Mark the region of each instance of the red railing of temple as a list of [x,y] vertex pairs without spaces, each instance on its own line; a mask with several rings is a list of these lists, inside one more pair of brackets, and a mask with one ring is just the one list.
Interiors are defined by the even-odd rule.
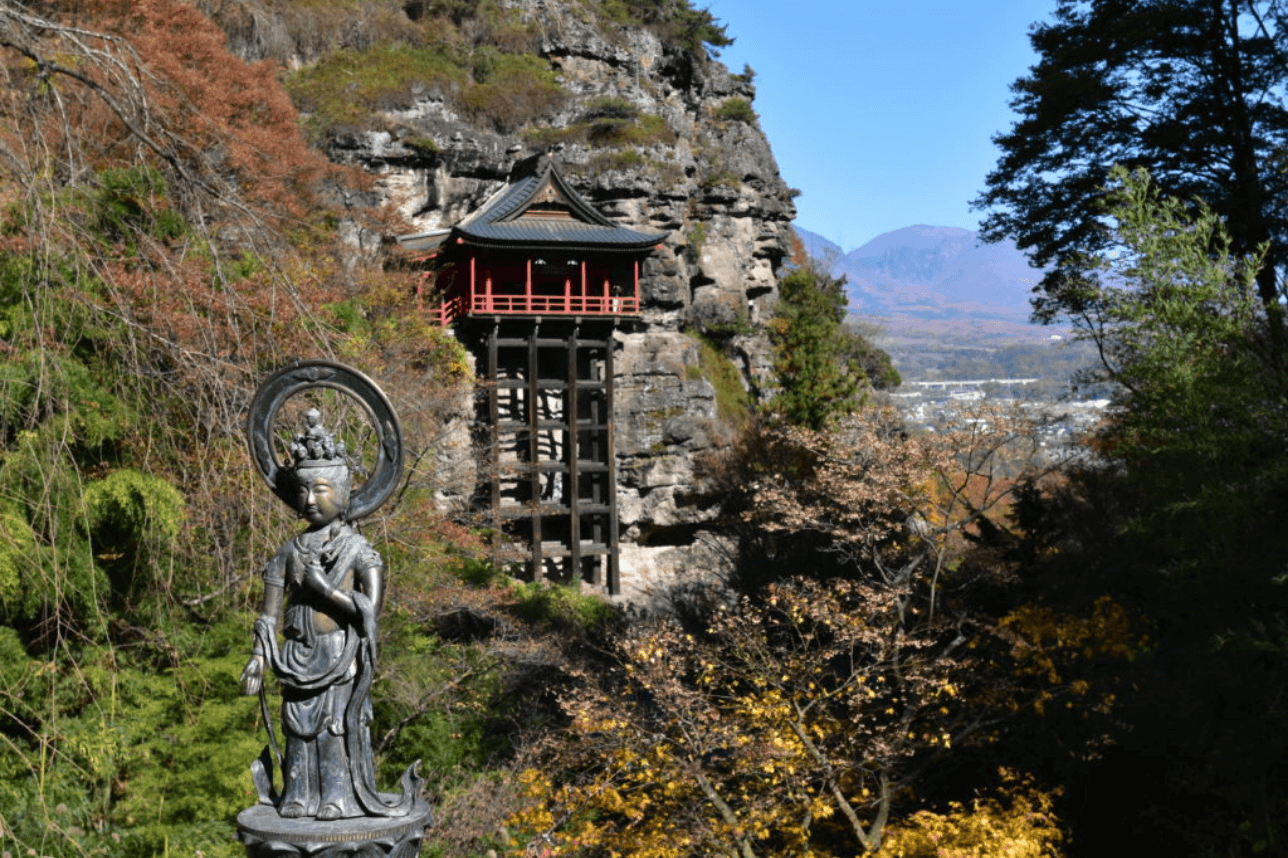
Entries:
[[454,296],[444,300],[436,309],[438,324],[442,327],[447,327],[457,318],[464,314],[466,310],[466,302],[462,296]]
[[535,295],[484,295],[474,295],[469,312],[491,314],[519,314],[606,315],[634,314],[639,312],[639,299],[633,296]]
[[633,296],[519,295],[491,295],[479,294],[474,296],[472,301],[467,302],[464,296],[455,296],[444,301],[437,309],[438,324],[446,326],[461,316],[469,314],[508,315],[576,315],[599,316],[634,315],[639,313],[639,299]]

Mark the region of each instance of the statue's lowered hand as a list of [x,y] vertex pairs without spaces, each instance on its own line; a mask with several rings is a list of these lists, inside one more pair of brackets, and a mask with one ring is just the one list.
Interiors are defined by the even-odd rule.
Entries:
[[262,657],[253,655],[240,676],[244,695],[251,696],[258,694],[262,686],[264,665]]

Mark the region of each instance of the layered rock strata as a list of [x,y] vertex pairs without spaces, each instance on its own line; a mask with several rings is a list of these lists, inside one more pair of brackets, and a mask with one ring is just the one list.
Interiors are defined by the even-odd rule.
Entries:
[[[704,487],[703,458],[729,442],[733,432],[717,417],[716,390],[700,370],[698,333],[705,332],[731,344],[745,388],[755,394],[769,383],[769,347],[761,329],[777,297],[776,282],[792,249],[793,192],[783,183],[767,140],[750,109],[755,93],[748,75],[736,75],[703,52],[668,45],[646,28],[596,25],[576,4],[562,0],[502,0],[540,40],[539,51],[567,95],[555,113],[510,134],[472,124],[447,97],[426,92],[405,107],[380,114],[380,127],[332,136],[327,147],[334,161],[360,165],[374,175],[374,201],[392,202],[417,232],[448,228],[475,210],[504,183],[511,165],[538,147],[547,147],[575,189],[610,219],[637,229],[670,233],[641,270],[642,319],[617,331],[615,369],[622,598],[645,603],[676,581],[718,572],[729,552],[704,526],[718,514],[721,501]],[[590,123],[607,105],[651,131],[640,144],[615,139],[597,145],[585,134],[561,133]],[[374,247],[384,238],[353,231],[355,247]],[[242,38],[242,51],[254,53],[254,39]],[[301,45],[296,61],[308,61],[309,49]],[[269,21],[263,31],[279,33]]]

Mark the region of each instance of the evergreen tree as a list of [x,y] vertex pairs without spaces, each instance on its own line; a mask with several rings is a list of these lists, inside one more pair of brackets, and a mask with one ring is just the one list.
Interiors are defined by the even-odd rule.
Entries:
[[854,410],[861,403],[864,390],[870,387],[882,388],[895,386],[900,382],[887,354],[845,324],[847,301],[844,278],[833,278],[810,264],[793,270],[780,283],[779,303],[767,329],[776,348],[775,370],[780,390],[771,405],[791,423],[817,429]]
[[1060,0],[1052,21],[1034,25],[1030,38],[1039,62],[1012,86],[1012,106],[1021,117],[1009,132],[994,137],[1003,154],[974,205],[990,210],[981,228],[987,240],[1012,239],[1047,271],[1034,300],[1036,317],[1048,321],[1066,314],[1077,319],[1095,298],[1093,261],[1114,239],[1103,220],[1103,189],[1111,166],[1145,167],[1167,196],[1205,200],[1227,223],[1233,251],[1243,255],[1268,242],[1267,264],[1256,279],[1256,290],[1267,307],[1278,305],[1277,273],[1288,261],[1288,175],[1278,166],[1288,135],[1288,113],[1281,98],[1288,71],[1282,52],[1285,32],[1277,3],[1252,0]]

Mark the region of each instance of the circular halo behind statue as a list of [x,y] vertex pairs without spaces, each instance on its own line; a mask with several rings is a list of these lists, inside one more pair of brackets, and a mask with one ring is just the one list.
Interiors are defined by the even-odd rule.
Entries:
[[377,458],[372,474],[361,486],[356,486],[351,495],[349,518],[355,520],[370,514],[388,499],[397,486],[402,471],[403,453],[401,426],[390,402],[381,389],[363,373],[337,362],[325,360],[310,360],[298,362],[278,370],[263,383],[251,403],[247,423],[247,435],[251,456],[257,469],[277,496],[289,505],[294,506],[290,483],[280,479],[282,464],[273,448],[272,429],[275,417],[286,401],[296,394],[315,388],[328,388],[347,394],[360,402],[372,424],[377,436]]

